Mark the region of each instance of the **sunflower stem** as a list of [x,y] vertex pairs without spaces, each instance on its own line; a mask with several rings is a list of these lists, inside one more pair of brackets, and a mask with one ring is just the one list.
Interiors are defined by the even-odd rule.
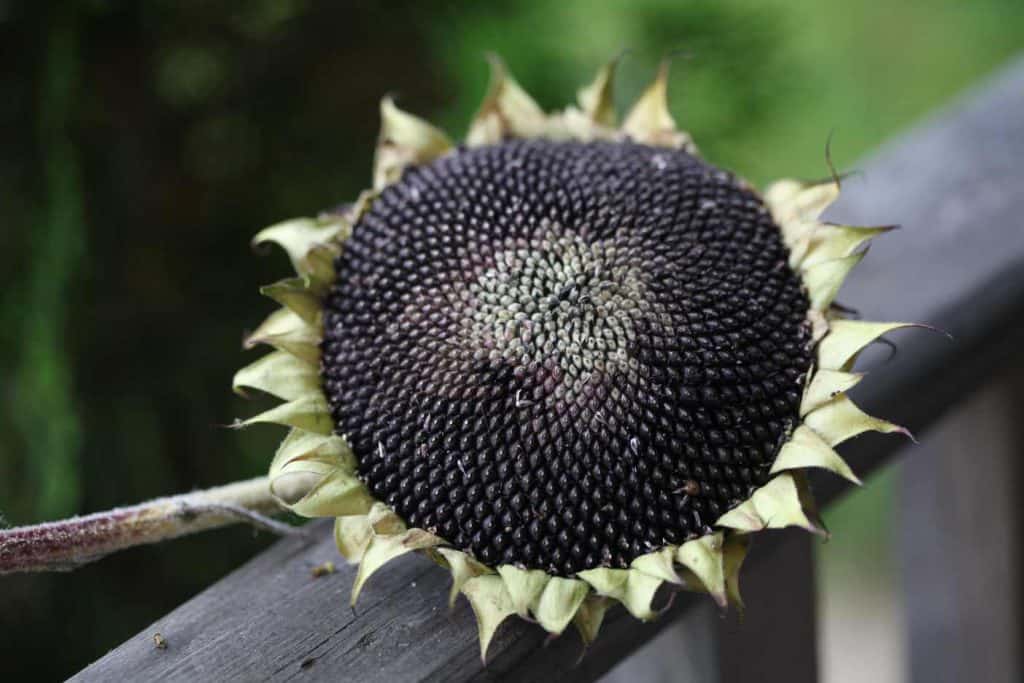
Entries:
[[122,549],[172,539],[185,535],[242,522],[263,530],[282,535],[301,533],[299,528],[273,520],[269,516],[284,511],[271,494],[268,479],[260,477],[205,490],[161,498],[136,505],[48,523],[0,530],[0,574],[21,572],[68,571]]

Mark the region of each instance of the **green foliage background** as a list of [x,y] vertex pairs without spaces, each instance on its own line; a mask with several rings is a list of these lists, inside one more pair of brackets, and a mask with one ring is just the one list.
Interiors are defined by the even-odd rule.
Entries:
[[[710,159],[761,183],[778,175],[823,176],[825,138],[835,129],[834,156],[844,167],[1024,47],[1024,4],[1011,0],[832,3],[803,0],[675,2],[669,0],[335,3],[294,0],[0,2],[0,462],[0,512],[14,525],[96,510],[263,473],[278,435],[268,427],[237,433],[218,427],[259,407],[240,402],[228,391],[232,371],[243,362],[239,339],[271,308],[256,295],[256,285],[276,279],[286,267],[282,255],[253,258],[247,240],[261,226],[351,199],[368,180],[380,95],[396,92],[402,105],[462,132],[486,85],[486,50],[502,54],[518,78],[547,107],[561,106],[607,57],[630,48],[620,76],[622,107],[639,92],[662,54],[679,49],[672,89],[673,109]],[[229,571],[269,541],[237,529],[125,553],[73,574],[0,579],[0,680],[47,680],[68,675]],[[883,552],[890,487],[883,480],[830,518],[840,553]]]

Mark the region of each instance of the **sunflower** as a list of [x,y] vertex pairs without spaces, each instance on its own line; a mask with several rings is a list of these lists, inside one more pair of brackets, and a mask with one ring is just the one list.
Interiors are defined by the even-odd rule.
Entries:
[[689,135],[678,129],[666,105],[667,62],[619,126],[612,99],[614,61],[578,94],[578,105],[547,115],[493,57],[491,85],[462,145],[455,145],[443,132],[384,99],[371,188],[340,210],[270,226],[254,239],[283,246],[298,275],[261,289],[281,306],[245,342],[276,349],[236,374],[234,387],[262,389],[285,402],[241,424],[275,423],[291,427],[270,467],[271,492],[300,516],[333,517],[339,552],[358,566],[351,601],[380,566],[412,550],[424,553],[452,573],[451,604],[463,593],[477,616],[482,657],[500,623],[515,614],[557,635],[573,623],[587,644],[595,638],[606,610],[617,601],[641,621],[655,618],[654,595],[664,585],[708,593],[720,606],[739,605],[738,572],[754,531],[793,526],[823,535],[805,473],[818,467],[859,483],[834,446],[864,431],[904,431],[858,410],[845,393],[863,377],[850,369],[861,348],[902,324],[846,320],[832,301],[870,239],[887,228],[823,224],[818,216],[838,195],[840,182],[779,181],[760,194],[743,180],[702,160]]

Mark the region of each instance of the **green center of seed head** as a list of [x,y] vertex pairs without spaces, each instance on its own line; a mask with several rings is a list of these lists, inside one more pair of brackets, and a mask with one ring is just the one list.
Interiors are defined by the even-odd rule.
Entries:
[[[649,307],[643,298],[644,286],[636,267],[624,261],[613,240],[586,241],[581,233],[551,222],[531,240],[508,240],[495,254],[493,264],[457,293],[453,314],[461,318],[462,334],[459,342],[479,360],[508,363],[522,371],[543,366],[556,387],[549,387],[557,399],[577,393],[584,384],[607,372],[624,371],[637,362],[630,360],[629,347],[635,338],[634,317]],[[531,401],[539,397],[520,397]]]

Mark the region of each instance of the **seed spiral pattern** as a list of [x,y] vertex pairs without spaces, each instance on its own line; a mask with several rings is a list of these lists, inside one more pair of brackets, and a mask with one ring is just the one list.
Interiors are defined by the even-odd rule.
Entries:
[[338,276],[326,300],[321,375],[338,433],[347,437],[359,461],[359,474],[375,497],[391,506],[410,526],[426,529],[488,564],[509,563],[565,576],[595,567],[626,567],[636,556],[711,532],[710,524],[766,482],[772,461],[799,417],[800,392],[812,360],[807,298],[779,231],[761,200],[734,177],[683,152],[630,143],[531,141],[457,150],[430,164],[407,169],[400,181],[386,188],[359,221],[336,264]]

